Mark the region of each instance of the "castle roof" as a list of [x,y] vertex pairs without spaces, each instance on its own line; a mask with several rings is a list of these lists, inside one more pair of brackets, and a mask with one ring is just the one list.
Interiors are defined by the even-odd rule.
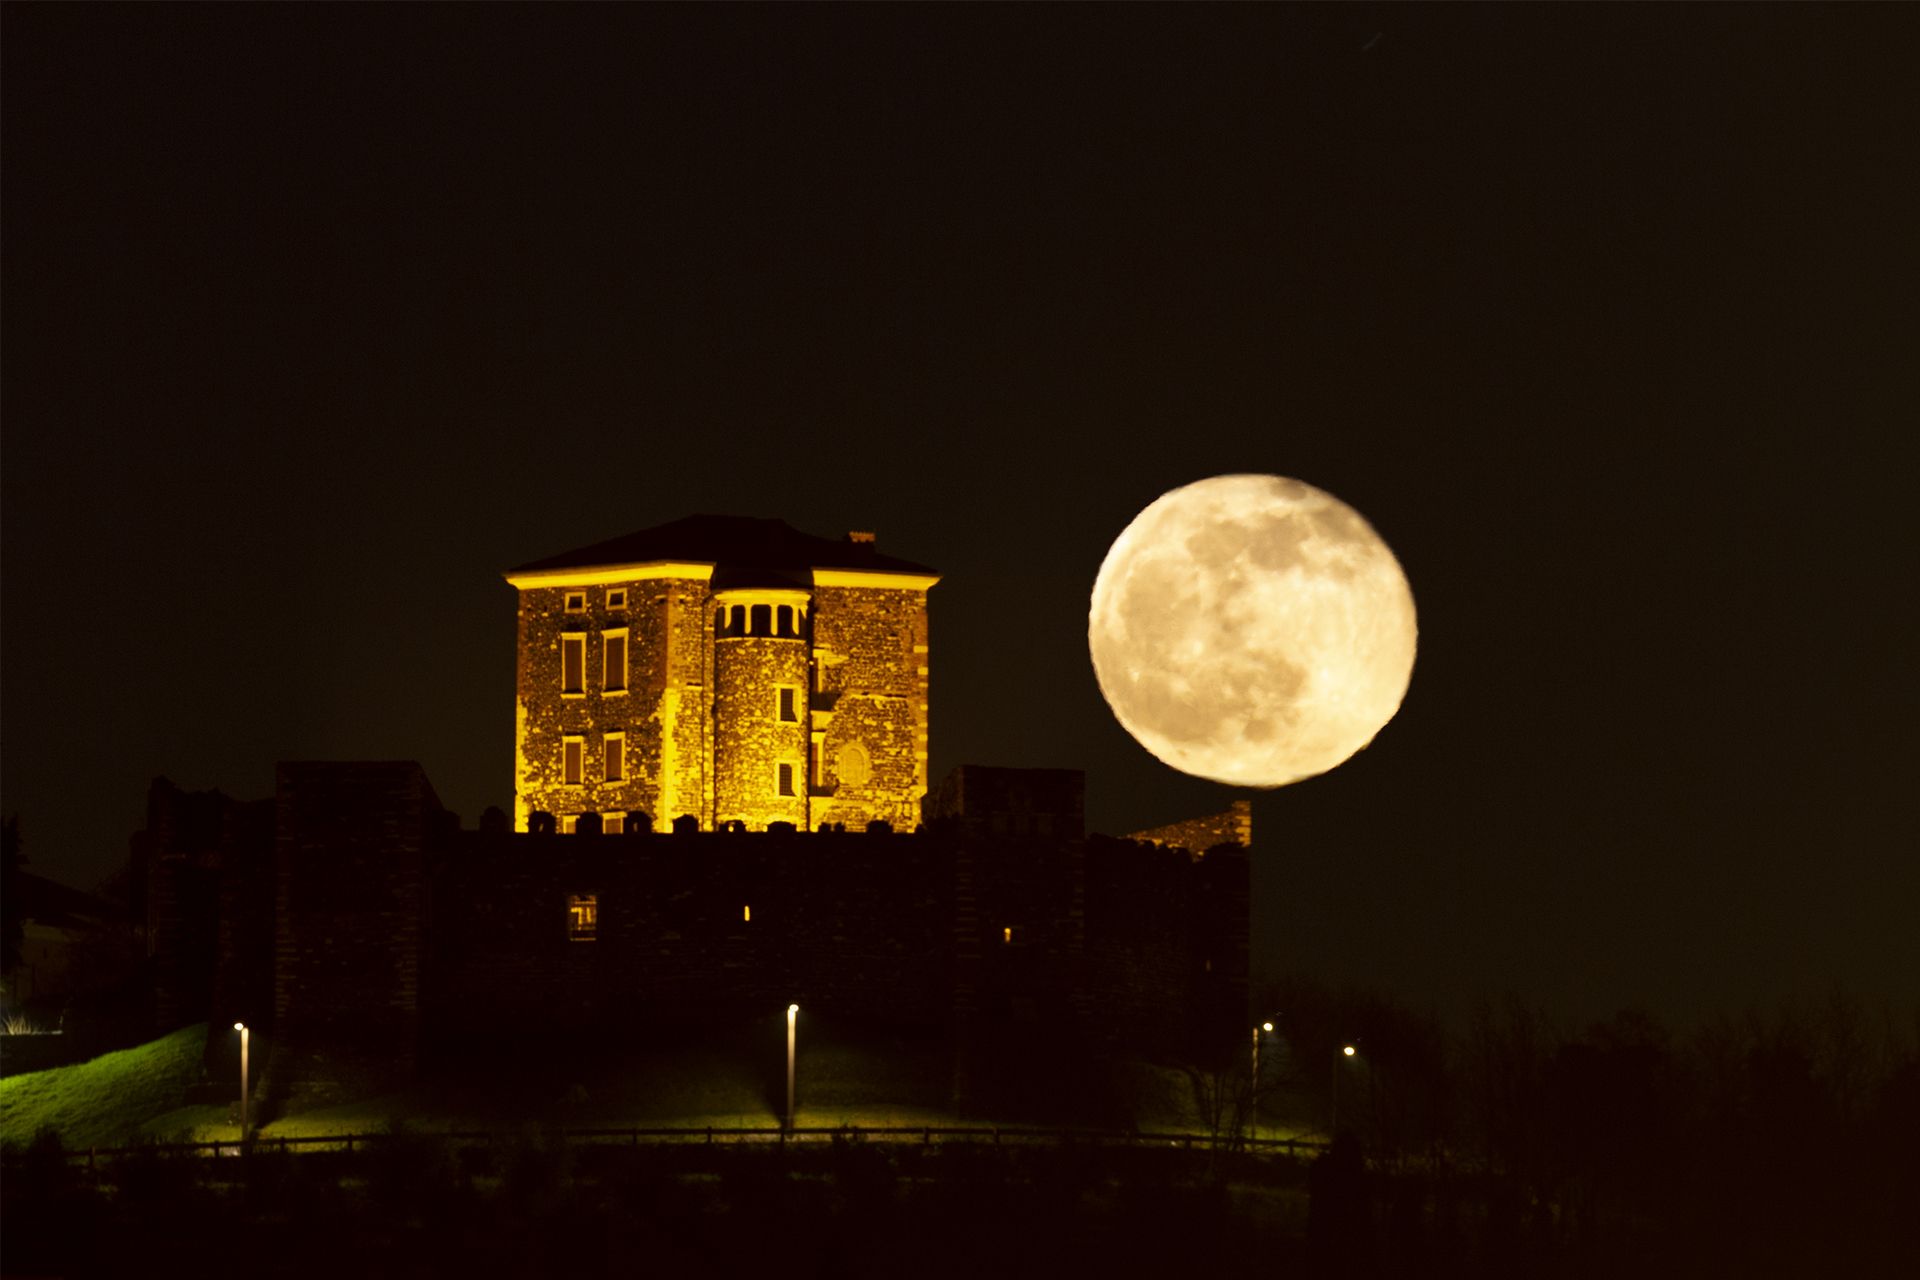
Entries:
[[927,566],[879,552],[871,538],[831,539],[804,533],[777,519],[704,514],[691,516],[521,565],[509,571],[508,576],[664,562],[708,563],[740,574],[767,575],[803,574],[812,569],[927,575],[935,573]]

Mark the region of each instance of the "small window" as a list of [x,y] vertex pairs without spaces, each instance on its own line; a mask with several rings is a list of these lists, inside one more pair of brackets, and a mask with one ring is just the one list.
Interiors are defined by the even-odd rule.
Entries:
[[749,903],[743,906],[743,922],[751,922],[751,907]]
[[569,938],[573,941],[593,941],[597,935],[597,894],[573,894],[568,896],[568,920]]
[[558,827],[560,834],[567,835],[577,834],[578,822],[578,815],[563,815],[558,818]]
[[565,595],[565,612],[576,613],[584,612],[586,608],[586,593],[582,591],[567,591]]
[[625,813],[611,813],[603,815],[603,834],[622,834],[624,830]]
[[778,772],[778,795],[785,797],[791,797],[795,795],[794,776],[794,766],[789,763],[781,763],[777,766]]
[[[569,736],[563,739],[563,784],[571,786],[581,785],[583,781],[584,738],[576,736]],[[572,819],[563,819],[563,823],[571,823]],[[570,825],[565,829],[572,830]]]
[[777,714],[780,721],[786,723],[797,723],[799,718],[797,710],[798,688],[794,686],[777,686]]
[[614,588],[608,590],[606,597],[606,607],[610,610],[624,610],[627,605],[627,593],[625,588]]
[[604,739],[604,781],[611,783],[624,781],[624,735],[620,733],[609,733]]
[[610,694],[626,692],[628,668],[627,649],[628,632],[624,629],[603,633],[603,691]]
[[569,633],[561,637],[562,655],[562,691],[564,695],[582,695],[584,691],[584,660],[585,636],[577,633]]

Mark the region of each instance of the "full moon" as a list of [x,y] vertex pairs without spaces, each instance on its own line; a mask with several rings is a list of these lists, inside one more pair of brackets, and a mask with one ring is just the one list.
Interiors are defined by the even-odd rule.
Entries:
[[1366,746],[1398,710],[1410,681],[1418,633],[1409,583],[1393,553],[1362,516],[1337,498],[1300,481],[1271,475],[1228,475],[1202,480],[1167,493],[1143,510],[1115,540],[1100,568],[1092,593],[1088,641],[1099,687],[1119,722],[1156,758],[1183,772],[1239,787],[1277,787],[1330,771]]

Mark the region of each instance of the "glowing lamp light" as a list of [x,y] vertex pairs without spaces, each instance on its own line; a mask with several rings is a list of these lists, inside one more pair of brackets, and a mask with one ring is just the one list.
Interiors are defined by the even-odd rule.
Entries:
[[232,1027],[237,1031],[243,1031],[246,1029],[243,1023],[239,1022],[235,1022]]
[[1343,1046],[1342,1052],[1344,1056],[1351,1057],[1355,1055],[1356,1051],[1355,1047],[1351,1045]]
[[1271,1033],[1274,1029],[1274,1026],[1272,1022],[1268,1021],[1269,1022],[1263,1022],[1261,1029],[1265,1032]]

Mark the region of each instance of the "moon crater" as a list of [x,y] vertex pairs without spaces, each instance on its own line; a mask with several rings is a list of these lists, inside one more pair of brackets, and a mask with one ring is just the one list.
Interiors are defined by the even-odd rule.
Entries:
[[1411,589],[1393,553],[1356,511],[1314,486],[1279,476],[1232,475],[1203,480],[1168,493],[1142,511],[1113,543],[1095,581],[1089,619],[1089,647],[1100,689],[1119,722],[1154,756],[1182,771],[1236,786],[1275,787],[1326,772],[1364,748],[1395,714],[1409,685],[1418,635]]

